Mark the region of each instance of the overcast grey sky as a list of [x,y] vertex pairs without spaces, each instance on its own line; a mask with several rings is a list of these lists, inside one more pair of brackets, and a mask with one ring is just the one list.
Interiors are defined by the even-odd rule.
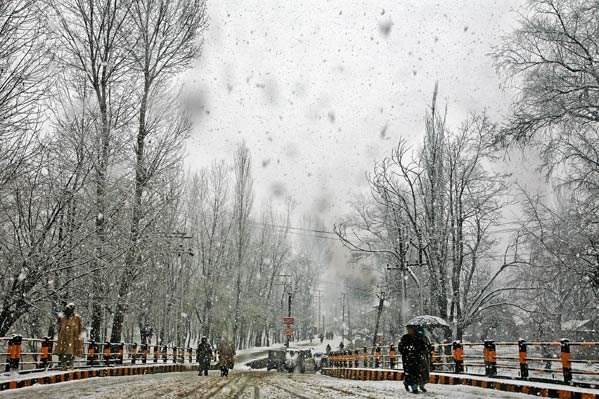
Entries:
[[468,112],[487,110],[498,119],[507,109],[510,97],[499,89],[500,81],[487,54],[500,37],[516,25],[515,10],[522,6],[523,0],[454,0],[328,1],[208,0],[210,27],[205,36],[205,47],[187,88],[194,98],[193,109],[201,116],[193,132],[188,151],[187,164],[192,169],[208,165],[215,159],[232,159],[235,145],[245,139],[253,155],[257,200],[291,194],[297,199],[300,212],[316,212],[330,222],[346,211],[348,199],[365,187],[364,172],[371,169],[374,161],[388,154],[399,138],[404,137],[417,145],[422,139],[424,113],[430,102],[435,81],[439,81],[441,100],[448,104],[450,123],[455,127]]

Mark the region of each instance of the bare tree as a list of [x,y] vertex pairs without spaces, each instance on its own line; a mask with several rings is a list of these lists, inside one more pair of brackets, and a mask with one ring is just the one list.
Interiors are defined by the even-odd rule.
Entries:
[[448,131],[446,125],[446,108],[443,113],[439,111],[437,102],[438,86],[436,83],[431,107],[426,117],[424,146],[421,151],[420,158],[423,172],[420,176],[419,186],[421,191],[425,231],[427,239],[427,248],[425,252],[429,274],[430,288],[436,306],[436,310],[442,318],[447,319],[449,310],[448,301],[448,269],[447,265],[448,243],[448,218],[445,209],[447,205],[447,189],[448,181],[445,169],[446,163],[446,151]]
[[[63,51],[56,56],[63,66],[85,77],[90,86],[98,117],[97,124],[93,130],[96,146],[94,155],[96,224],[95,229],[95,262],[91,269],[96,270],[95,278],[100,279],[100,271],[107,257],[105,253],[108,218],[108,192],[110,168],[115,156],[115,131],[122,131],[126,126],[130,118],[130,90],[127,86],[127,62],[124,37],[130,2],[121,0],[53,0],[51,4],[57,24],[54,33]],[[91,339],[100,340],[103,312],[101,305],[102,292],[96,286],[91,302],[93,306]]]
[[[89,215],[76,209],[75,202],[89,174],[89,166],[84,158],[75,158],[73,163],[67,161],[65,157],[67,153],[57,149],[64,148],[59,141],[47,141],[27,163],[28,172],[12,179],[7,194],[2,196],[0,202],[0,223],[2,230],[10,233],[0,235],[0,248],[3,255],[0,260],[2,264],[1,273],[3,287],[0,302],[0,335],[5,335],[15,322],[34,307],[56,294],[60,296],[67,294],[66,288],[71,285],[85,263],[76,259],[73,254],[85,239],[83,222]],[[53,282],[56,275],[64,276],[62,281]]]
[[46,25],[38,2],[31,0],[17,0],[0,2],[0,189],[15,176],[26,161],[34,147],[34,143],[41,119],[41,101],[46,95],[49,82],[50,53],[43,43],[47,38]]
[[597,262],[599,258],[596,242],[596,222],[577,207],[576,202],[570,195],[557,194],[553,196],[552,205],[547,204],[548,198],[529,194],[521,189],[525,216],[521,230],[521,235],[528,248],[530,260],[526,265],[518,270],[516,277],[522,290],[520,297],[522,308],[529,320],[528,324],[535,336],[542,338],[561,332],[562,324],[569,320],[596,319],[596,308],[590,304],[597,300]]
[[227,272],[228,253],[232,247],[232,219],[229,211],[230,207],[229,178],[227,168],[224,162],[213,163],[211,168],[194,175],[191,178],[188,196],[190,209],[189,222],[190,231],[194,233],[195,244],[198,250],[197,267],[194,279],[199,286],[196,296],[195,313],[200,323],[200,333],[208,337],[212,336],[214,325],[214,308],[218,300],[218,291],[226,278]]
[[599,80],[598,57],[596,49],[599,44],[596,29],[599,22],[599,5],[591,0],[532,0],[529,14],[521,18],[521,26],[504,39],[503,44],[495,50],[494,55],[498,69],[514,82],[521,94],[513,106],[513,111],[499,137],[500,141],[526,140],[538,133],[558,133],[554,128],[573,122],[580,125],[595,124],[599,121],[599,110],[596,105],[599,98]]
[[[509,258],[507,252],[503,264],[493,261],[492,255],[498,243],[493,236],[492,227],[497,225],[501,210],[507,203],[506,175],[489,172],[485,164],[493,162],[496,158],[491,148],[494,127],[484,115],[473,115],[464,122],[457,133],[450,132],[443,117],[436,111],[436,91],[431,109],[426,118],[426,134],[423,148],[417,152],[410,149],[402,140],[388,157],[377,163],[369,179],[371,199],[358,202],[353,215],[340,223],[335,229],[343,244],[352,251],[356,260],[373,255],[384,262],[396,264],[403,275],[398,279],[390,279],[401,285],[399,292],[402,296],[400,315],[404,323],[409,309],[407,305],[411,289],[405,280],[410,276],[420,292],[420,313],[425,309],[453,322],[455,336],[460,338],[467,327],[480,318],[486,310],[506,304],[502,295],[510,289],[501,285],[499,279],[507,269],[521,264],[519,260]],[[431,302],[426,305],[421,293],[426,289]]]
[[[484,114],[471,116],[463,123],[458,132],[449,138],[445,171],[448,183],[449,264],[451,289],[449,317],[453,322],[456,329],[455,334],[460,340],[464,330],[481,314],[481,305],[471,296],[480,297],[480,292],[488,293],[484,289],[479,292],[475,283],[477,275],[489,261],[497,242],[490,229],[498,223],[502,208],[509,203],[506,181],[509,175],[489,172],[484,166],[483,162],[491,162],[497,159],[492,150],[490,145],[495,128]],[[506,259],[499,270],[504,271],[509,263]],[[491,297],[487,297],[485,307],[489,306]],[[483,278],[482,284],[487,286],[487,281]],[[489,283],[496,283],[494,277]],[[502,291],[497,291],[494,296]]]
[[241,143],[238,147],[235,157],[235,163],[234,220],[234,233],[236,260],[235,269],[235,296],[232,333],[235,339],[241,338],[243,334],[242,327],[243,323],[242,316],[241,301],[243,288],[242,287],[243,271],[250,238],[250,231],[249,220],[254,200],[253,183],[253,179],[251,175],[251,157],[249,151],[245,143]]
[[[180,0],[176,1],[156,0],[138,0],[130,2],[131,10],[128,21],[132,26],[126,47],[133,72],[139,85],[137,89],[139,97],[139,106],[137,110],[138,124],[134,143],[135,165],[134,194],[130,222],[129,243],[131,247],[126,255],[124,268],[120,281],[119,294],[121,299],[117,302],[113,322],[111,340],[120,341],[123,319],[127,309],[125,297],[129,290],[132,281],[140,266],[138,246],[142,229],[141,223],[144,211],[142,202],[144,194],[152,177],[152,167],[157,168],[165,165],[150,164],[146,150],[147,141],[150,134],[156,130],[152,125],[152,103],[157,103],[171,77],[185,69],[199,52],[201,43],[199,35],[206,25],[205,2],[196,0]],[[160,157],[155,161],[161,161]]]
[[[544,253],[553,253],[567,247],[576,248],[582,241],[589,249],[575,250],[582,256],[565,260],[556,255],[552,263],[561,264],[564,270],[575,265],[575,269],[592,281],[599,272],[594,254],[594,243],[598,241],[596,212],[599,205],[599,171],[598,134],[599,110],[596,105],[599,95],[599,71],[597,64],[599,6],[596,2],[588,0],[536,0],[530,2],[529,12],[521,18],[521,26],[505,38],[503,44],[495,50],[494,55],[498,69],[511,81],[519,92],[510,115],[504,127],[495,136],[497,142],[507,145],[514,143],[530,143],[540,150],[543,161],[542,168],[559,195],[569,199],[570,206],[566,212],[543,204],[529,205],[537,201],[529,201],[525,211],[530,215],[544,214],[549,219],[558,219],[563,226],[568,226],[566,231],[537,223],[537,231],[527,230]],[[585,264],[583,269],[580,264],[583,259]]]

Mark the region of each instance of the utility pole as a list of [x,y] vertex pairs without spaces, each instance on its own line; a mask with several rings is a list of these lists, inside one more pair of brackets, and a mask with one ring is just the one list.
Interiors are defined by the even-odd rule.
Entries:
[[349,333],[348,339],[351,345],[352,341],[352,335],[351,324],[350,313],[349,298],[348,301],[347,311],[348,329],[348,335]]
[[372,346],[373,346],[373,351],[377,343],[377,337],[379,328],[380,318],[383,310],[385,298],[385,292],[381,291],[380,295],[377,294],[377,298],[379,299],[379,305],[378,303],[376,318],[375,327]]
[[317,318],[318,330],[319,334],[322,333],[323,333],[323,324],[321,324],[321,294],[322,290],[318,289],[320,290],[315,290],[316,293],[318,293],[318,310],[317,314],[318,320]]
[[342,343],[344,342],[345,334],[345,302],[346,292],[342,293]]
[[[292,296],[292,294],[291,289],[289,289],[288,294],[288,312],[287,316],[290,317],[291,317]],[[290,336],[287,332],[286,337],[286,347],[288,348],[290,344]],[[291,328],[291,324],[287,324],[287,329]]]
[[[183,257],[186,255],[193,257],[194,253],[191,247],[184,249],[183,240],[189,240],[193,238],[193,235],[189,235],[184,232],[174,232],[164,237],[181,240],[176,251],[178,259],[178,263],[177,272],[178,276],[177,281],[174,282],[173,291],[178,290],[177,316],[175,324],[175,341],[177,346],[182,346],[182,342],[184,330],[182,317],[183,311],[183,282],[187,279],[183,277],[184,265]],[[186,319],[184,323],[188,323]],[[143,339],[145,342],[145,337]]]
[[314,327],[315,321],[315,294],[312,292],[310,295],[310,303],[309,310],[310,314],[309,333],[309,338],[310,344],[312,344]]
[[410,268],[410,266],[421,266],[421,264],[408,264],[405,258],[400,266],[391,267],[387,264],[387,270],[396,270],[400,271],[401,287],[401,300],[400,307],[401,311],[400,315],[401,321],[401,325],[405,326],[408,320],[407,319],[408,304],[407,301],[407,282],[409,277],[408,272],[419,288],[419,311],[421,315],[424,314],[423,305],[423,289],[421,283],[417,277]]
[[[291,283],[288,279],[292,276],[288,274],[280,274],[277,276],[285,278],[285,282],[276,284],[277,285],[282,285],[284,288],[284,294],[286,290],[288,295],[287,312],[287,317],[289,318],[291,317],[292,295],[292,290]],[[286,332],[286,347],[289,347],[290,339],[290,335]],[[293,327],[289,324],[287,324],[287,330]]]

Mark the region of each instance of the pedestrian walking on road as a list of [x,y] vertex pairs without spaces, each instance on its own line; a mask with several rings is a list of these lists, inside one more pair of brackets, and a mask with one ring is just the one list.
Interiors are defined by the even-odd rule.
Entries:
[[233,369],[234,365],[234,357],[236,354],[235,347],[231,340],[226,339],[219,342],[219,364],[222,377],[227,377],[230,369]]
[[[407,334],[403,335],[397,349],[401,352],[403,367],[405,375],[404,383],[405,389],[409,392],[417,394],[419,386],[422,382],[422,358],[423,354],[426,350],[424,340],[416,334],[416,327],[408,325],[407,328]],[[425,391],[424,387],[422,386],[422,391]]]
[[58,337],[54,353],[58,355],[60,364],[63,369],[73,368],[74,362],[74,357],[83,357],[83,335],[82,321],[79,315],[74,312],[76,306],[72,303],[68,303],[64,308],[58,319]]
[[417,339],[420,343],[419,345],[422,349],[419,360],[419,380],[418,382],[419,388],[422,392],[426,392],[425,385],[429,380],[430,371],[431,367],[431,358],[432,346],[426,334],[423,326],[418,326],[416,329],[416,333]]
[[201,342],[198,346],[196,354],[196,360],[199,365],[199,371],[198,375],[200,376],[202,375],[207,376],[211,358],[212,358],[212,347],[205,336],[201,338]]

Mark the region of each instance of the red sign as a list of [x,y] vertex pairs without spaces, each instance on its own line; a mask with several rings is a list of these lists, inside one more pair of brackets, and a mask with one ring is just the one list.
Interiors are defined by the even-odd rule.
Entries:
[[294,318],[292,317],[284,317],[283,320],[284,323],[288,325],[290,325],[294,324]]
[[293,329],[288,327],[288,328],[285,329],[285,334],[287,337],[291,337],[293,334]]

